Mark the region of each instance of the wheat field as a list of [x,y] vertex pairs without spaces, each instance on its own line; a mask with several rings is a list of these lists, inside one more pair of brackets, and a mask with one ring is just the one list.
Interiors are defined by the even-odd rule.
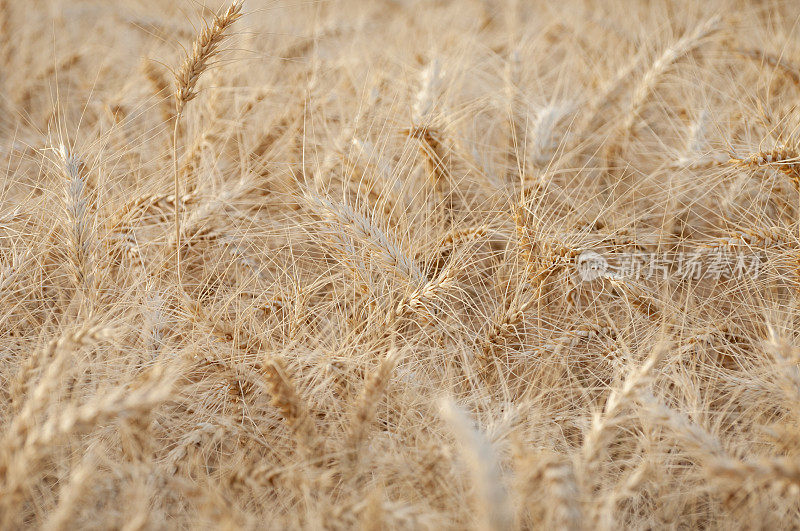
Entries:
[[0,0],[0,529],[797,529],[800,525],[800,27],[800,4],[792,0],[355,1],[179,0]]

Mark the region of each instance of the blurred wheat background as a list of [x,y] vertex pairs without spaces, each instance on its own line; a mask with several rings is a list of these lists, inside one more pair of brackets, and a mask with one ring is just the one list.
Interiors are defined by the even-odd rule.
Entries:
[[[0,528],[91,529],[619,529],[796,529],[800,524],[800,136],[800,5],[790,0],[630,1],[322,1],[0,0]],[[588,249],[609,258],[726,252],[758,258],[759,270],[689,279],[669,268],[635,278],[604,273],[585,283],[576,273],[579,258]]]

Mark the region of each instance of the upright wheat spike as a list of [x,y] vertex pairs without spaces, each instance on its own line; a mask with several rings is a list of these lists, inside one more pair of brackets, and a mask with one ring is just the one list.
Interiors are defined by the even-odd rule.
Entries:
[[508,130],[507,150],[506,159],[511,174],[517,176],[521,170],[520,144],[525,137],[524,126],[524,120],[521,115],[520,111],[524,104],[521,97],[519,87],[522,69],[519,50],[517,46],[510,42],[508,57],[506,61],[504,74],[505,96],[505,105],[507,114]]
[[393,373],[400,359],[400,352],[393,348],[381,362],[379,368],[367,378],[354,415],[350,436],[354,449],[358,450],[358,445],[364,440],[376,414],[378,406],[383,397],[390,382]]
[[668,68],[680,58],[689,54],[699,47],[706,38],[719,30],[721,17],[715,16],[699,26],[690,34],[683,37],[669,47],[657,58],[646,72],[635,89],[629,107],[629,111],[622,131],[626,134],[631,130],[638,115],[650,92],[655,86],[657,81]]
[[66,191],[64,199],[65,207],[69,223],[69,231],[70,259],[72,263],[76,284],[86,297],[91,297],[91,288],[93,284],[92,263],[93,244],[91,238],[91,221],[89,217],[89,209],[90,203],[87,194],[86,174],[83,162],[78,158],[71,154],[66,146],[61,145],[58,151],[59,160],[66,179]]
[[406,130],[411,138],[419,139],[420,145],[420,152],[425,160],[426,170],[431,182],[437,190],[449,179],[450,155],[450,149],[444,145],[440,131],[433,127],[424,126],[422,127],[416,127]]
[[[197,96],[197,83],[202,73],[210,67],[209,62],[218,52],[218,47],[228,35],[228,31],[232,25],[242,14],[243,0],[233,0],[226,11],[215,16],[213,23],[209,25],[205,25],[193,43],[192,51],[186,58],[176,75],[176,84],[175,97],[176,107],[173,137],[174,189],[174,197],[180,197],[179,188],[179,174],[177,148],[179,126],[185,105]],[[180,207],[176,202],[175,215],[176,257],[176,270],[179,280],[181,275],[180,268]]]
[[71,528],[69,524],[74,512],[79,506],[80,499],[92,485],[91,479],[96,470],[98,457],[91,451],[85,455],[80,463],[74,467],[67,482],[62,484],[59,493],[59,502],[45,523],[43,528],[49,531],[58,531]]
[[554,148],[557,144],[554,140],[557,125],[568,113],[572,111],[572,106],[566,105],[549,104],[537,111],[535,117],[532,122],[530,133],[528,135],[528,145],[529,147],[527,157],[533,167],[540,170],[546,168],[553,157]]
[[441,130],[433,125],[436,107],[442,87],[442,77],[439,59],[435,57],[422,72],[419,89],[416,95],[412,116],[413,126],[403,131],[420,142],[420,152],[425,160],[427,173],[437,191],[449,176],[449,168],[450,150],[444,144]]
[[476,371],[488,381],[492,379],[492,369],[495,365],[497,352],[508,338],[516,334],[518,327],[523,323],[526,310],[537,301],[537,297],[530,297],[525,301],[521,301],[516,297],[504,308],[502,312],[489,326],[485,334],[480,340],[480,350],[475,355]]
[[502,471],[491,443],[482,431],[477,430],[466,412],[451,400],[445,398],[439,402],[440,415],[446,422],[454,434],[461,454],[468,467],[476,494],[476,510],[480,529],[493,530],[503,530],[512,528],[511,524],[513,520],[510,503],[502,479]]
[[582,515],[579,500],[579,490],[576,483],[573,464],[568,460],[556,455],[551,455],[544,459],[541,472],[541,480],[544,484],[548,499],[548,520],[553,529],[559,529],[572,531],[581,529]]
[[678,170],[682,169],[691,170],[707,169],[724,164],[728,160],[724,153],[708,153],[708,144],[707,133],[709,117],[709,109],[705,108],[691,125],[685,147],[681,156],[670,163],[669,168],[672,170]]
[[430,122],[442,85],[442,79],[440,62],[438,58],[434,58],[423,71],[420,80],[420,86],[415,98],[415,100],[412,117],[416,126],[422,126]]
[[657,346],[641,366],[630,372],[620,389],[614,389],[609,394],[604,409],[593,414],[591,426],[584,438],[582,450],[582,455],[587,472],[591,475],[608,442],[611,428],[613,428],[624,408],[630,406],[652,381],[652,372],[664,357],[667,351],[665,343]]
[[228,31],[233,23],[242,16],[243,0],[234,0],[225,12],[216,16],[212,24],[204,27],[194,41],[191,54],[187,56],[176,76],[177,85],[175,93],[176,107],[176,113],[180,116],[187,102],[197,97],[196,85],[202,73],[211,65],[207,64],[218,52],[218,47],[228,35]]
[[316,429],[305,402],[298,393],[295,385],[287,373],[285,364],[281,358],[268,359],[264,364],[264,371],[274,406],[280,411],[285,421],[296,435],[299,444],[303,450],[312,450],[315,446],[317,435]]

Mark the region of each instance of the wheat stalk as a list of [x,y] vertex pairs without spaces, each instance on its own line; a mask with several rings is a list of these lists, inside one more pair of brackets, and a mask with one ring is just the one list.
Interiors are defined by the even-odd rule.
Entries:
[[[186,104],[197,96],[197,84],[203,72],[209,68],[209,61],[217,55],[219,46],[227,36],[230,29],[234,22],[242,16],[243,0],[233,0],[226,10],[215,16],[211,25],[205,25],[193,42],[192,49],[176,74],[176,88],[174,94],[176,110],[174,120],[173,144],[174,184],[174,197],[180,197],[180,190],[177,148],[180,123]],[[180,238],[181,234],[180,219],[180,208],[176,205],[175,213],[176,273],[180,282],[181,275],[180,260],[181,251]]]

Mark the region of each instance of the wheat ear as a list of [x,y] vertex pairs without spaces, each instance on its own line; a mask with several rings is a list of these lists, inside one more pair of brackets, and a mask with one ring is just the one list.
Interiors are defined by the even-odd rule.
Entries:
[[660,425],[670,429],[671,433],[685,448],[699,459],[706,459],[711,458],[712,463],[720,459],[724,460],[729,457],[722,446],[721,442],[701,426],[693,422],[684,414],[670,408],[661,402],[649,392],[642,392],[635,398],[650,419]]
[[516,299],[506,307],[498,319],[494,320],[488,329],[485,336],[482,341],[481,350],[476,356],[476,360],[479,371],[482,373],[488,370],[490,365],[493,361],[496,350],[500,347],[505,339],[516,332],[517,328],[523,321],[526,310],[534,303],[536,299],[532,297],[523,302]]
[[783,227],[777,226],[766,226],[766,227],[744,228],[740,230],[731,232],[728,237],[716,239],[702,247],[711,248],[722,248],[753,247],[762,246],[766,248],[776,245],[784,244],[789,242],[789,234]]
[[365,438],[376,414],[378,405],[382,399],[390,382],[393,373],[400,359],[400,352],[393,348],[381,362],[378,370],[369,376],[365,383],[354,417],[354,422],[351,434],[351,440],[355,451]]
[[638,369],[634,370],[628,375],[620,389],[612,390],[607,399],[604,409],[594,413],[591,426],[583,441],[582,454],[587,474],[592,474],[608,442],[611,428],[616,425],[624,408],[629,407],[651,382],[653,369],[660,363],[667,351],[666,345],[659,345]]
[[710,473],[714,476],[743,483],[753,480],[768,484],[781,484],[800,485],[800,466],[795,458],[787,457],[763,458],[754,462],[745,462],[734,459],[719,458],[713,460],[709,466]]
[[[174,192],[175,198],[180,197],[179,188],[179,173],[177,149],[179,126],[185,105],[197,96],[197,83],[202,73],[210,67],[209,62],[218,52],[218,48],[222,41],[228,36],[228,32],[233,23],[242,15],[243,0],[234,0],[224,12],[215,16],[213,23],[205,26],[197,36],[193,44],[191,53],[187,56],[176,75],[176,81],[175,100],[176,106],[173,136]],[[176,202],[175,215],[176,257],[176,271],[180,283],[180,207]]]
[[428,305],[441,296],[443,292],[447,290],[453,285],[454,279],[454,273],[450,268],[441,273],[435,278],[427,281],[400,301],[394,310],[387,315],[385,322],[386,325],[390,324],[393,320],[418,311],[423,311],[429,313]]
[[191,53],[187,56],[176,76],[177,85],[175,93],[176,113],[180,116],[186,104],[197,96],[196,85],[203,72],[208,69],[210,60],[218,53],[218,48],[221,43],[228,35],[228,31],[234,22],[242,16],[243,0],[234,0],[224,12],[215,16],[213,22],[210,26],[206,25],[197,36],[193,44]]
[[306,204],[318,215],[334,228],[348,230],[367,245],[380,260],[407,279],[415,283],[426,278],[411,258],[394,240],[391,234],[381,229],[372,218],[357,211],[346,203],[338,203],[316,195],[308,194],[303,197]]
[[264,365],[264,369],[272,398],[273,404],[281,413],[285,421],[293,431],[301,448],[305,450],[313,450],[317,439],[316,429],[305,402],[299,395],[293,382],[287,374],[284,362],[279,358],[274,358],[267,361]]
[[767,151],[759,151],[743,157],[731,157],[730,163],[741,166],[745,166],[754,168],[765,167],[769,167],[773,168],[789,177],[796,189],[800,190],[800,154],[795,149],[785,146],[780,146]]
[[451,400],[445,399],[439,403],[441,417],[445,420],[455,436],[461,454],[469,469],[476,494],[476,507],[480,524],[478,529],[497,530],[511,529],[513,520],[510,501],[502,480],[502,471],[491,443],[483,433],[475,428],[467,413]]
[[93,451],[89,451],[84,456],[82,460],[71,472],[68,481],[61,488],[59,492],[59,501],[42,528],[48,531],[59,531],[69,529],[70,520],[74,517],[74,513],[79,507],[80,498],[87,492],[92,485],[92,476],[96,473],[98,456]]
[[625,119],[618,131],[620,136],[607,146],[606,151],[607,159],[615,158],[621,151],[622,147],[631,134],[650,93],[656,86],[658,81],[671,65],[681,58],[693,52],[703,43],[705,39],[719,30],[721,17],[715,16],[700,25],[691,33],[681,38],[663,52],[650,66],[634,89],[627,111]]
[[720,16],[714,16],[699,26],[690,34],[683,37],[669,47],[657,58],[646,72],[635,89],[630,104],[626,122],[623,128],[623,133],[627,134],[632,128],[651,90],[655,87],[658,80],[667,69],[680,58],[689,54],[698,48],[706,38],[719,30],[721,20]]
[[548,520],[553,529],[574,530],[582,530],[582,514],[580,504],[579,490],[574,473],[574,467],[571,461],[554,454],[545,458],[541,471],[541,480],[544,485],[548,500]]
[[76,283],[79,289],[82,289],[85,296],[90,297],[93,283],[92,265],[93,244],[91,237],[91,221],[89,217],[89,199],[87,195],[87,189],[86,174],[83,162],[71,154],[66,146],[61,145],[58,151],[59,158],[66,181],[66,191],[64,199],[65,208],[69,222],[69,230],[70,258]]

